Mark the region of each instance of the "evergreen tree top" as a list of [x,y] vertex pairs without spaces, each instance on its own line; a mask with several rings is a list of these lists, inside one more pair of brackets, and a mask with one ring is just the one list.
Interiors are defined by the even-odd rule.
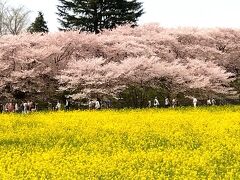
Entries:
[[93,32],[97,33],[105,29],[112,29],[119,25],[127,24],[131,24],[136,25],[139,18],[143,13],[142,3],[135,0],[59,0],[60,4],[57,7],[58,11],[59,19],[58,19],[62,27],[60,30],[76,30]]
[[45,33],[49,32],[46,21],[44,20],[44,16],[42,12],[40,12],[39,10],[38,15],[35,20],[28,29],[28,31],[32,33],[37,32],[41,32]]

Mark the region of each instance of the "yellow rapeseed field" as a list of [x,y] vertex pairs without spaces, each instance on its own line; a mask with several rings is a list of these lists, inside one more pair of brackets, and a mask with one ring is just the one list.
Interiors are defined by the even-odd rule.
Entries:
[[26,115],[18,114],[6,114],[0,115],[0,179],[60,179],[64,180],[71,179],[240,179],[240,105],[230,107],[222,107],[165,109],[122,110],[57,112],[43,113],[35,113]]

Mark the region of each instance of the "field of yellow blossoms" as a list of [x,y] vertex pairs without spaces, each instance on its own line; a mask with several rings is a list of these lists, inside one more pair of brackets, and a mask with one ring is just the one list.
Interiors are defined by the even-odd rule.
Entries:
[[236,179],[240,179],[240,106],[232,106],[230,107],[223,107],[164,109],[125,110],[87,111],[36,113],[24,115],[20,114],[6,114],[0,115],[0,179],[118,179]]

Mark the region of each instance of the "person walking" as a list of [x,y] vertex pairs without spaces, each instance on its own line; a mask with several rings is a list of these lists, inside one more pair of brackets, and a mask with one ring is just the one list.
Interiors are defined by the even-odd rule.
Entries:
[[151,100],[149,100],[148,103],[148,108],[151,108],[152,104],[151,106]]
[[61,110],[61,103],[58,101],[56,105],[56,109],[57,111]]
[[31,112],[36,112],[37,110],[37,103],[33,102],[32,101],[32,105]]
[[212,106],[215,106],[216,105],[216,101],[213,97],[211,101]]
[[31,112],[32,106],[32,101],[27,101],[27,111],[28,113]]
[[175,108],[177,104],[177,101],[174,97],[172,100],[172,107]]
[[22,101],[19,106],[19,112],[22,113],[23,113],[24,109],[24,106]]
[[207,106],[211,106],[212,103],[210,98],[208,98],[207,102]]
[[4,104],[0,103],[0,113],[3,113],[3,105]]
[[9,103],[8,104],[8,108],[7,106],[8,112],[14,112],[14,106],[12,102],[11,102]]
[[156,109],[159,105],[160,105],[158,100],[157,97],[155,97],[154,102],[154,104],[153,104]]
[[9,103],[7,102],[4,106],[4,111],[7,112],[8,112]]
[[23,112],[24,114],[28,113],[28,104],[29,103],[25,102],[23,104]]
[[66,109],[67,111],[70,110],[70,105],[68,100],[66,99],[65,107],[65,111]]
[[197,106],[197,102],[198,102],[197,98],[193,97],[193,105],[195,109]]
[[111,106],[111,102],[108,98],[105,102],[106,103],[106,107],[108,110]]
[[100,100],[98,98],[95,102],[95,109],[99,110],[100,108],[101,110]]
[[169,100],[166,96],[164,102],[165,108],[168,108],[170,104]]
[[90,110],[94,109],[95,105],[95,103],[91,98],[88,103],[89,109]]
[[15,104],[15,112],[19,112],[19,107],[17,101]]

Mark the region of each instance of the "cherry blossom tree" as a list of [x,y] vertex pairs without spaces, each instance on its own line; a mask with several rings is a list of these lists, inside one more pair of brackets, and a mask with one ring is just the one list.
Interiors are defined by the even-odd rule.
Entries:
[[156,88],[162,86],[168,89],[169,93],[176,94],[191,89],[199,89],[223,94],[230,93],[234,93],[233,89],[229,86],[231,80],[232,73],[229,73],[219,66],[211,62],[206,62],[194,59],[188,59],[184,61],[178,59],[172,62],[164,62],[155,57],[148,58],[146,57],[138,57],[134,58],[127,58],[119,62],[111,62],[107,63],[103,58],[99,58],[74,61],[69,63],[67,70],[63,70],[61,74],[58,77],[64,86],[61,88],[71,89],[73,92],[87,95],[93,92],[115,96],[120,92],[132,85],[145,87],[144,86]]
[[[239,62],[240,32],[236,30],[208,29],[196,29],[192,28],[170,29],[162,28],[155,24],[151,24],[132,28],[128,26],[123,26],[111,31],[105,31],[100,34],[80,33],[74,31],[43,34],[23,34],[16,36],[2,36],[0,39],[0,59],[1,69],[0,91],[6,93],[10,96],[17,90],[24,92],[28,92],[29,95],[36,94],[41,94],[45,97],[49,97],[54,96],[58,93],[63,93],[67,91],[76,97],[85,97],[95,93],[115,97],[130,86],[145,87],[165,89],[169,95],[174,96],[181,92],[191,93],[195,90],[201,91],[203,95],[214,94],[232,94],[233,90],[230,85],[234,79],[239,77]],[[225,47],[220,49],[220,44]]]

